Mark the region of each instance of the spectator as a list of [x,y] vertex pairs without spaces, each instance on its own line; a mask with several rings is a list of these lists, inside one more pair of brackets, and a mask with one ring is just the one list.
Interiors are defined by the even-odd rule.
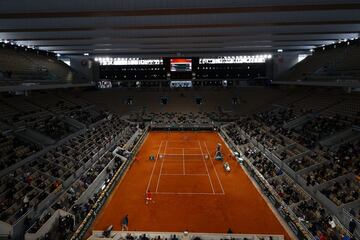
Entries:
[[349,222],[349,230],[351,234],[355,234],[354,233],[357,227],[357,225],[354,219],[350,219],[352,220]]
[[122,231],[128,231],[128,225],[129,221],[128,219],[128,215],[126,214],[123,218],[121,222]]

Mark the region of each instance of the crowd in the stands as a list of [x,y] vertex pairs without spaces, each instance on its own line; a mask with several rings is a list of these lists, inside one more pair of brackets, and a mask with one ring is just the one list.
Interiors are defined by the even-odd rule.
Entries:
[[330,150],[332,149],[327,149],[324,153],[324,157],[339,165],[342,169],[347,169],[347,172],[353,171],[356,175],[360,175],[360,140],[358,140],[354,142],[345,143],[339,146],[339,148],[335,151]]
[[[359,140],[351,140],[347,142],[341,139],[344,143],[338,144],[335,148],[322,146],[319,141],[324,139],[351,127],[352,122],[339,115],[325,116],[320,115],[311,118],[311,114],[293,129],[286,127],[288,122],[305,114],[314,113],[313,111],[305,111],[295,114],[291,107],[290,107],[273,109],[239,120],[225,128],[227,134],[254,166],[272,186],[275,191],[287,205],[291,206],[298,217],[303,221],[314,236],[325,237],[324,239],[341,239],[342,232],[335,229],[334,222],[317,201],[304,196],[301,191],[296,191],[302,187],[290,180],[286,175],[282,175],[280,168],[264,155],[264,151],[258,151],[256,147],[249,143],[250,140],[256,142],[296,173],[301,171],[301,176],[309,187],[321,184],[320,192],[338,206],[349,203],[353,203],[360,199],[360,187],[359,180],[360,168],[360,153]],[[359,214],[353,211],[355,217]]]
[[301,136],[306,136],[306,137],[310,142],[315,143],[323,138],[331,136],[349,126],[351,124],[348,122],[344,121],[340,115],[337,115],[332,117],[328,117],[318,116],[316,117],[310,121],[305,123],[300,129],[296,130],[297,133]]
[[[204,236],[204,237],[199,234],[193,235],[192,233],[190,237],[186,230],[183,234],[179,235],[174,234],[168,235],[166,234],[158,235],[151,233],[146,234],[142,233],[141,234],[131,233],[127,233],[124,237],[123,235],[121,236],[115,235],[116,240],[117,239],[124,240],[177,240],[187,238],[193,240],[199,240],[206,239],[210,236]],[[233,235],[232,236],[221,234],[217,235],[219,236],[213,235],[212,237],[213,239],[226,240],[249,240],[254,238],[252,237],[241,237]],[[258,235],[260,236],[256,236],[256,239],[262,240],[275,239],[275,237],[270,236]],[[232,230],[229,228],[227,232],[228,234],[232,234]]]
[[39,121],[32,125],[32,128],[45,135],[50,137],[55,140],[59,140],[70,134],[74,132],[70,125],[62,121],[53,116],[48,116],[48,117],[44,119],[41,121]]
[[286,204],[290,206],[290,205],[295,204],[306,199],[305,195],[301,192],[299,187],[291,180],[285,175],[278,177],[269,180],[269,182],[277,193],[283,200]]
[[[100,174],[105,172],[105,182],[108,183],[117,170],[123,164],[122,160],[112,155],[107,148],[116,141],[119,146],[124,145],[137,131],[136,125],[122,120],[118,115],[95,111],[87,105],[79,105],[71,101],[54,99],[44,103],[35,101],[29,103],[33,110],[22,116],[25,112],[7,105],[0,112],[0,123],[17,130],[21,129],[20,133],[9,132],[0,136],[0,168],[4,169],[13,166],[12,170],[0,176],[0,220],[12,224],[27,213],[31,209],[37,209],[52,193],[61,192],[60,196],[51,205],[52,210],[62,209],[74,215],[74,223],[68,218],[61,220],[59,227],[75,226],[87,215],[99,196],[100,192],[93,192],[88,195],[84,195]],[[314,236],[337,239],[343,234],[332,218],[317,201],[308,196],[297,183],[291,179],[261,150],[253,145],[250,139],[255,141],[295,172],[300,172],[308,188],[321,185],[320,192],[338,206],[360,200],[360,185],[356,177],[360,175],[360,149],[358,140],[346,142],[332,148],[319,145],[319,141],[350,127],[351,123],[339,115],[329,116],[316,116],[293,129],[284,127],[284,124],[299,117],[303,114],[314,113],[305,109],[297,110],[291,107],[274,109],[241,119],[225,128],[235,145],[242,146],[243,154],[270,184],[278,196],[293,210],[296,215],[308,228]],[[153,124],[178,125],[201,125],[212,124],[214,120],[222,119],[215,113],[147,113],[130,115],[129,119],[133,121],[149,122]],[[27,140],[22,128],[29,129],[57,141],[65,138],[71,134],[83,130],[59,145],[55,145],[44,153],[28,161],[24,161],[41,149],[40,145]],[[52,216],[47,214],[39,219],[26,219],[31,232],[35,232]],[[350,211],[355,218],[360,218],[360,209]],[[55,239],[51,232],[43,239]],[[81,123],[87,127],[82,129],[76,122]],[[144,236],[135,239],[143,239],[148,237]],[[134,239],[131,235],[126,239]]]
[[[304,223],[311,233],[313,235],[319,238],[330,239],[341,239],[347,233],[341,227],[335,224],[332,218],[316,200],[312,199],[309,195],[304,192],[301,187],[285,174],[281,171],[279,167],[254,146],[249,146],[249,144],[245,144],[244,147],[240,147],[243,151],[244,156],[250,160],[255,168],[259,171],[270,184],[279,197],[292,209],[300,221]],[[316,153],[312,156],[315,157]]]
[[305,224],[311,233],[321,239],[343,239],[343,235],[348,235],[338,226],[336,224],[333,218],[327,214],[325,210],[318,202],[313,199],[308,199],[310,200],[303,201],[293,208],[293,211],[299,216],[299,220]]
[[[123,164],[122,160],[112,156],[110,153],[108,153],[97,162],[95,167],[90,169],[78,180],[69,187],[62,195],[51,207],[54,210],[62,209],[63,210],[70,213],[74,215],[74,220],[72,223],[72,228],[75,229],[87,215],[97,200],[101,191],[99,189],[94,193],[88,197],[84,198],[80,198],[85,191],[94,181],[99,173],[104,170],[106,173],[106,177],[104,180],[105,184],[108,184],[112,178],[119,167]],[[54,236],[52,239],[64,239],[58,236],[58,229],[54,228],[47,234]],[[114,159],[114,163],[112,167],[105,167],[109,165],[106,163]],[[73,233],[71,230],[68,234]],[[93,169],[99,169],[96,171]]]
[[106,115],[106,113],[105,112],[97,113],[93,111],[83,109],[81,110],[77,110],[69,112],[67,115],[68,116],[72,119],[74,119],[88,126],[97,122],[103,119]]
[[257,118],[266,124],[270,126],[280,127],[285,123],[290,121],[296,117],[293,107],[288,107],[290,108],[277,108],[268,112],[263,112],[256,115]]
[[360,198],[360,186],[357,180],[347,178],[343,181],[339,182],[340,181],[337,181],[321,191],[326,196],[336,204],[339,205],[346,204],[350,202],[354,202]]
[[313,165],[318,164],[326,160],[319,154],[315,151],[312,151],[312,152],[304,156],[299,157],[295,157],[295,159],[291,160],[288,164],[292,170],[293,169],[296,172],[300,171],[309,167]]
[[[29,162],[24,163],[22,166],[1,177],[1,190],[2,196],[0,216],[2,221],[13,222],[26,212],[29,207],[36,207],[52,192],[61,190],[63,183],[75,175],[80,178],[74,183],[77,187],[78,195],[81,195],[81,190],[85,191],[98,175],[107,165],[111,160],[110,156],[97,159],[96,156],[103,151],[105,146],[114,141],[117,136],[120,136],[118,143],[123,145],[133,135],[136,130],[135,126],[121,120],[117,116],[113,116],[111,121],[106,121],[97,127],[75,137],[69,141],[48,152],[44,155]],[[79,176],[82,166],[89,166],[86,172]]]
[[262,153],[256,149],[249,147],[247,147],[244,152],[244,155],[248,158],[253,160],[252,164],[256,167],[259,172],[267,179],[274,177],[281,174],[281,172],[279,168],[271,161],[265,157],[264,157]]
[[13,135],[6,135],[0,134],[0,169],[2,170],[26,158],[30,156],[36,152],[41,148],[35,144],[29,143],[25,141],[20,139]]
[[136,122],[149,122],[153,126],[194,126],[211,125],[213,122],[207,114],[203,112],[191,112],[187,113],[177,112],[134,112],[129,115],[129,120]]
[[[0,220],[12,224],[25,215],[25,224],[29,229],[28,233],[35,233],[51,216],[50,212],[38,218],[30,218],[27,213],[32,209],[36,210],[49,202],[47,198],[55,193],[61,193],[51,206],[52,211],[62,209],[74,215],[74,220],[71,224],[70,218],[63,217],[59,222],[59,227],[69,229],[81,222],[97,199],[99,192],[84,195],[86,191],[95,181],[100,176],[104,178],[105,184],[109,183],[116,171],[124,162],[110,153],[112,143],[122,147],[137,131],[137,126],[123,120],[117,115],[104,112],[99,112],[86,105],[74,107],[76,104],[70,101],[67,103],[56,100],[41,104],[42,111],[38,111],[37,102],[33,102],[34,111],[27,113],[33,116],[22,118],[22,124],[8,125],[12,121],[7,121],[12,115],[7,113],[25,113],[16,108],[11,109],[11,105],[7,105],[9,111],[0,113],[0,122],[16,130],[17,134],[12,130],[0,135],[0,160],[1,170],[5,171],[0,178]],[[30,137],[23,129],[24,127],[56,141],[50,147],[32,142]],[[52,228],[57,234],[50,232],[44,235],[42,239],[65,239],[68,235],[59,235],[59,230]],[[66,138],[70,133],[75,133],[72,138],[58,144],[57,141]],[[66,120],[64,116],[74,120],[81,124],[73,123]],[[45,150],[38,156],[32,156],[41,149]],[[70,234],[71,231],[61,231],[61,234]],[[35,119],[38,113],[43,113],[39,119]],[[82,124],[90,129],[83,127],[77,128]]]
[[356,176],[360,174],[360,154],[359,141],[351,143],[345,143],[339,146],[337,150],[333,151],[329,149],[323,150],[323,157],[328,161],[323,163],[315,169],[312,170],[304,175],[305,180],[306,178],[307,185],[313,186],[317,184],[321,184],[325,182],[353,172]]
[[[52,139],[56,141],[60,140],[73,133],[79,130],[82,126],[75,123],[71,123],[68,119],[76,120],[79,123],[88,126],[102,119],[106,116],[106,112],[96,112],[87,102],[72,98],[69,100],[65,100],[55,95],[41,96],[41,95],[29,100],[25,98],[21,98],[19,99],[11,97],[3,99],[0,99],[0,126],[3,125],[8,129],[19,131],[25,128]],[[46,101],[42,100],[46,97]]]
[[179,237],[175,235],[171,235],[167,238],[165,238],[159,235],[160,236],[156,236],[152,237],[148,235],[144,234],[138,235],[128,233],[125,237],[121,237],[120,239],[125,240],[177,240],[181,239]]

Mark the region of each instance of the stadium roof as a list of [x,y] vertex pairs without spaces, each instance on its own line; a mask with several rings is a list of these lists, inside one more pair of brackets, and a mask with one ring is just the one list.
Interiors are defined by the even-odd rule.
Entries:
[[38,0],[34,1],[24,0],[1,0],[0,15],[0,39],[13,41],[20,45],[35,46],[43,50],[47,50],[62,54],[123,55],[163,56],[179,54],[192,56],[207,55],[240,54],[246,52],[276,52],[278,48],[287,51],[307,51],[315,47],[334,42],[340,39],[357,38],[360,30],[360,1],[336,0],[329,1],[319,0],[241,0],[106,0],[64,0],[60,1]]

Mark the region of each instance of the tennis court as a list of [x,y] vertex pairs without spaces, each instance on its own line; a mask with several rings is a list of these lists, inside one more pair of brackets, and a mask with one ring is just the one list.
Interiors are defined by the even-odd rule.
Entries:
[[222,184],[210,155],[210,153],[206,142],[198,140],[197,141],[184,139],[183,141],[173,141],[165,140],[160,142],[159,148],[155,159],[153,168],[148,183],[147,189],[155,194],[174,194],[179,195],[183,194],[194,195],[199,194],[208,195],[225,194]]
[[[183,231],[217,233],[225,233],[230,227],[234,233],[259,234],[281,234],[290,239],[285,229],[241,167],[230,156],[230,152],[217,132],[163,132],[150,132],[146,138],[137,155],[136,159],[122,180],[116,188],[93,224],[92,229],[102,230],[113,224],[115,230],[121,230],[120,220],[127,213],[129,217],[129,231]],[[224,171],[222,162],[214,159],[217,143],[221,143],[224,160],[230,162],[231,172]],[[153,193],[153,202],[145,205],[145,194],[148,189]],[[155,156],[155,160],[148,160],[151,155]]]

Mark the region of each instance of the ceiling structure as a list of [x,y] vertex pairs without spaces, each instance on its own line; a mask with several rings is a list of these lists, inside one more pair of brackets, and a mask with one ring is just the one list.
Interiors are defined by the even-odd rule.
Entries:
[[315,47],[332,43],[342,39],[349,39],[358,37],[360,30],[360,1],[336,0],[329,1],[321,0],[170,0],[64,0],[57,1],[41,0],[32,1],[25,0],[0,0],[0,39],[13,41],[20,45],[33,46],[65,55],[81,55],[85,53],[98,56],[104,55],[129,56],[158,56],[181,55],[194,56],[217,55],[233,55],[253,52],[260,53],[272,53],[282,48],[285,52],[292,51],[308,51]]

